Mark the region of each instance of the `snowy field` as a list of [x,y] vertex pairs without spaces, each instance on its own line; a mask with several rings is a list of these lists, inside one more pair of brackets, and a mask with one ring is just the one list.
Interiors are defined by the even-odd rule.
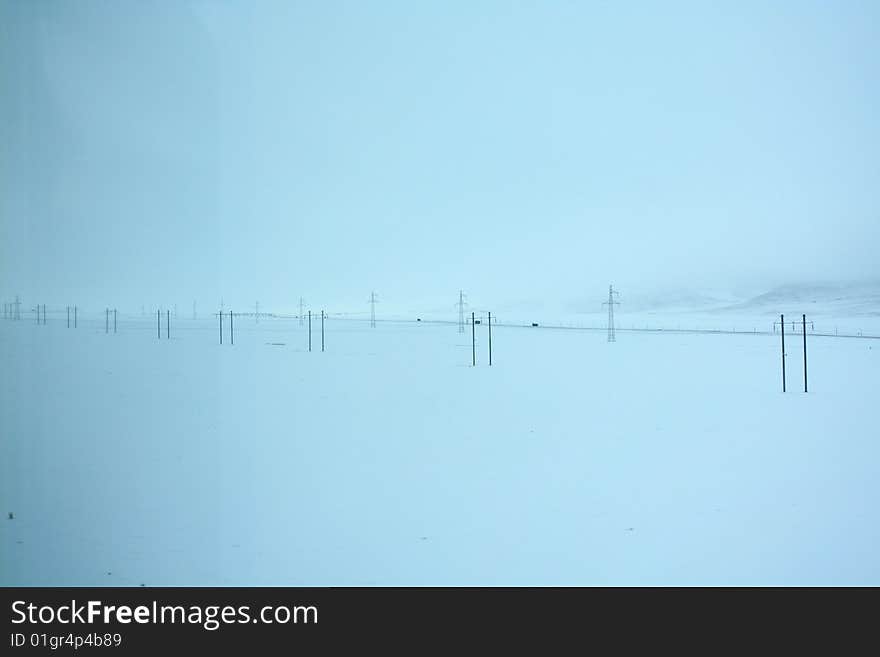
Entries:
[[880,585],[880,442],[877,382],[880,369],[880,340],[812,337],[809,346],[810,393],[802,393],[801,336],[792,336],[788,351],[788,393],[782,394],[778,336],[621,332],[613,345],[599,332],[497,327],[493,332],[494,365],[487,367],[485,324],[477,327],[477,368],[472,368],[470,336],[449,325],[329,321],[325,354],[316,322],[311,354],[305,332],[295,321],[237,321],[234,346],[218,344],[215,323],[178,320],[168,340],[148,321],[122,321],[119,334],[105,334],[103,320],[67,330],[62,322],[0,321],[0,511],[0,581],[1,585]]

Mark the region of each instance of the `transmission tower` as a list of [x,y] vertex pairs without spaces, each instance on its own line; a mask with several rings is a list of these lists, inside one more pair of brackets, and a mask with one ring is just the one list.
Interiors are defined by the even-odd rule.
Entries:
[[299,302],[299,325],[303,327],[304,321],[304,300],[301,296]]
[[465,315],[464,311],[465,305],[465,296],[460,289],[459,300],[457,305],[459,310],[458,331],[460,333],[465,333]]
[[378,303],[375,292],[371,292],[371,297],[369,302],[371,306],[371,328],[375,328],[376,324],[375,309],[375,304]]
[[609,294],[608,301],[601,305],[608,305],[608,333],[607,342],[615,342],[616,340],[614,322],[614,305],[620,305],[618,301],[615,301],[615,295],[619,295],[619,292],[613,290],[613,286],[609,284]]

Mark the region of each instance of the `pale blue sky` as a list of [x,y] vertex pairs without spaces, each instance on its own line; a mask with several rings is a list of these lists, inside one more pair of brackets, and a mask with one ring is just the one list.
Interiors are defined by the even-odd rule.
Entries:
[[665,286],[767,286],[798,280],[880,277],[876,254],[880,251],[880,2],[182,2],[0,1],[0,296],[39,297],[49,303],[115,305],[215,303],[292,307],[300,295],[328,307],[358,309],[375,288],[386,303],[403,307],[435,306],[463,288],[485,304],[544,296],[566,302],[600,295],[610,281],[629,291]]

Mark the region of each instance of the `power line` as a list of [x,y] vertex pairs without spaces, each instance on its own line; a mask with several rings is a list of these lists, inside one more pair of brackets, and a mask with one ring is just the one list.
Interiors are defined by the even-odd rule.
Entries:
[[614,305],[620,305],[620,302],[614,300],[614,295],[619,295],[619,292],[613,290],[613,286],[609,284],[609,294],[608,301],[601,305],[608,305],[608,333],[607,342],[615,342],[616,340],[614,321]]
[[378,303],[375,292],[371,292],[371,297],[369,302],[371,307],[371,328],[375,328],[376,324],[375,308],[375,304]]
[[464,311],[465,305],[465,296],[461,290],[460,291],[459,300],[457,305],[459,309],[458,332],[463,334],[465,331],[465,316]]

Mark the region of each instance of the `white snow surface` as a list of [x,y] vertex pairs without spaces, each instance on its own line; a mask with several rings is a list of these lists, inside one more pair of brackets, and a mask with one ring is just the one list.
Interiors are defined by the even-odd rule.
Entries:
[[0,585],[880,585],[880,434],[877,430],[880,340],[809,337],[809,393],[804,394],[800,335],[788,339],[788,393],[781,393],[779,336],[620,332],[612,345],[603,332],[497,327],[493,330],[493,367],[488,367],[486,325],[477,326],[477,367],[471,367],[471,335],[451,324],[327,321],[327,352],[321,353],[318,323],[313,324],[313,351],[308,353],[306,331],[294,320],[238,320],[234,345],[219,345],[214,320],[175,320],[170,341],[157,339],[154,322],[124,317],[117,334],[105,334],[103,318],[67,330],[62,322],[0,321]]

